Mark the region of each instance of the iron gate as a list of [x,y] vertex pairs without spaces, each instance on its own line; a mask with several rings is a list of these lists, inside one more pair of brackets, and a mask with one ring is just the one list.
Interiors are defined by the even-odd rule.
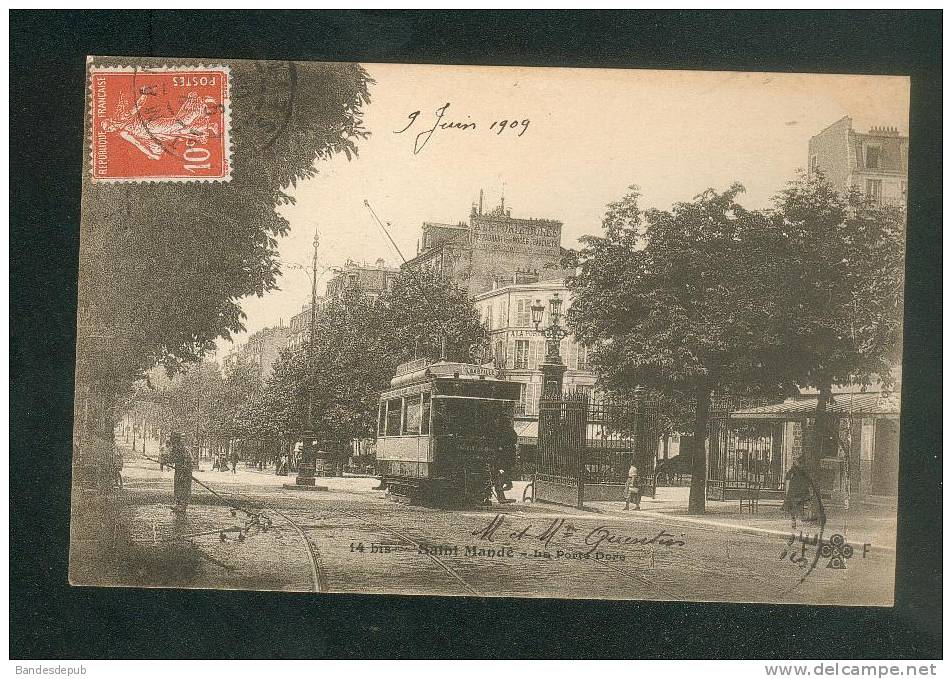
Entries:
[[624,502],[624,488],[630,464],[634,461],[640,472],[642,495],[655,497],[655,464],[659,438],[662,432],[661,403],[656,399],[647,399],[639,396],[629,401],[594,399],[580,388],[557,399],[540,398],[538,442],[534,468],[534,496],[536,500],[583,507],[585,502],[610,501]]

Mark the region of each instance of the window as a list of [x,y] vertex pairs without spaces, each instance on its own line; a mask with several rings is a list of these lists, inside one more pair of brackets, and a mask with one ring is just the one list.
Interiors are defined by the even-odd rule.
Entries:
[[485,324],[487,329],[491,330],[493,327],[493,303],[491,302],[486,306],[486,311]]
[[528,367],[533,370],[538,369],[538,367],[542,361],[545,353],[545,340],[537,340],[530,342]]
[[577,361],[576,368],[579,370],[590,370],[589,361],[589,348],[582,345],[578,345]]
[[514,369],[524,369],[528,368],[529,340],[515,340],[514,364],[513,365]]
[[869,145],[865,147],[866,162],[865,165],[866,169],[882,169],[882,150],[880,146],[876,145]]
[[529,327],[531,324],[531,309],[532,301],[527,299],[517,300],[516,318],[515,325],[521,327]]
[[538,413],[539,400],[541,391],[541,384],[535,383],[526,386],[525,400],[526,414],[534,415]]
[[499,328],[504,328],[508,326],[507,310],[506,306],[506,302],[504,300],[500,300],[498,311],[498,315],[496,327]]
[[495,348],[494,360],[496,365],[503,368],[506,366],[506,356],[505,345],[502,340],[497,340]]
[[387,408],[386,419],[386,427],[384,435],[389,436],[399,436],[402,416],[402,399],[397,398],[388,400],[386,404]]
[[401,435],[419,435],[421,430],[421,426],[422,404],[420,396],[409,396],[404,399],[404,412]]
[[429,393],[422,394],[421,416],[420,433],[424,435],[429,434],[430,426],[430,412],[431,406]]
[[878,205],[882,202],[882,180],[874,180],[866,179],[866,195],[867,199],[872,201]]

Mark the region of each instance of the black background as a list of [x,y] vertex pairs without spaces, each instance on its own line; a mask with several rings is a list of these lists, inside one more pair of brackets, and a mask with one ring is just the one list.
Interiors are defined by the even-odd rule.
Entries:
[[[580,12],[34,12],[11,11],[11,226],[10,653],[12,658],[547,657],[620,658],[941,658],[942,553],[941,480],[941,14],[937,12],[584,13]],[[558,66],[582,66],[902,74],[912,76],[908,253],[896,607],[892,609],[669,603],[285,594],[242,592],[73,588],[67,584],[68,532],[76,286],[85,81],[86,54]]]

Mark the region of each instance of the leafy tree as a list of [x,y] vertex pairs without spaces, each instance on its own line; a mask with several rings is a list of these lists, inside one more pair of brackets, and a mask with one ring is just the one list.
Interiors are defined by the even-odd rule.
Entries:
[[[112,399],[158,361],[173,371],[198,359],[214,340],[244,330],[240,299],[251,294],[260,296],[276,287],[279,271],[275,240],[287,232],[288,223],[274,208],[294,201],[286,192],[289,187],[316,174],[315,162],[343,152],[349,159],[357,153],[357,142],[368,135],[361,121],[361,108],[368,100],[368,74],[357,64],[225,61],[231,67],[233,174],[231,182],[193,183],[157,182],[84,184],[80,262],[77,383],[86,387],[77,396]],[[168,60],[133,59],[137,67],[159,66]],[[115,60],[97,58],[97,64],[109,64]]]
[[[352,289],[320,309],[317,316],[313,348],[294,353],[286,351],[276,364],[262,395],[259,419],[270,419],[284,435],[313,427],[320,437],[344,443],[354,439],[373,435],[376,429],[377,407],[380,392],[387,388],[398,364],[418,356],[439,357],[444,334],[447,357],[453,360],[469,360],[485,342],[486,332],[479,321],[478,314],[465,291],[439,277],[423,272],[415,275],[404,273],[388,293],[375,302]],[[308,395],[313,399],[313,422],[308,422]]]
[[441,357],[443,351],[448,359],[466,362],[477,362],[487,343],[488,335],[467,292],[452,282],[433,272],[424,270],[413,272],[404,271],[381,302],[388,310],[386,319],[393,336],[393,348],[397,352],[398,363],[418,356]]
[[[668,394],[683,393],[694,403],[694,441],[701,443],[706,437],[712,397],[716,390],[745,390],[770,382],[763,370],[765,357],[776,342],[769,325],[772,279],[769,268],[775,254],[765,216],[745,209],[735,201],[742,188],[737,183],[722,194],[710,189],[689,202],[676,203],[671,210],[640,210],[635,188],[619,201],[609,205],[603,221],[604,236],[584,236],[582,249],[573,256],[577,271],[569,282],[575,298],[567,322],[579,341],[592,347],[592,363],[607,389],[629,389],[639,385]],[[703,444],[694,445],[689,511],[700,514],[705,508],[706,461]]]
[[775,293],[780,303],[775,308],[777,330],[781,338],[775,362],[777,372],[802,387],[815,387],[819,392],[814,423],[814,446],[806,451],[807,466],[813,466],[831,444],[831,423],[827,413],[833,385],[851,383],[869,384],[874,376],[888,385],[892,382],[892,369],[901,361],[902,306],[905,214],[900,208],[890,205],[878,206],[864,198],[856,188],[840,195],[820,172],[809,176],[801,174],[776,197],[772,224],[783,255],[774,262],[780,281]]

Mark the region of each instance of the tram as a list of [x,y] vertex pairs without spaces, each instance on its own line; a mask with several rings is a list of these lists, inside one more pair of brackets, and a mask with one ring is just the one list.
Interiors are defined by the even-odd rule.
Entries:
[[495,379],[495,369],[474,364],[418,359],[399,366],[390,386],[380,397],[376,451],[378,468],[389,494],[416,504],[436,506],[469,506],[483,502],[489,497],[491,468],[511,470],[515,463],[516,439],[513,423],[514,407],[520,396],[520,383]]

